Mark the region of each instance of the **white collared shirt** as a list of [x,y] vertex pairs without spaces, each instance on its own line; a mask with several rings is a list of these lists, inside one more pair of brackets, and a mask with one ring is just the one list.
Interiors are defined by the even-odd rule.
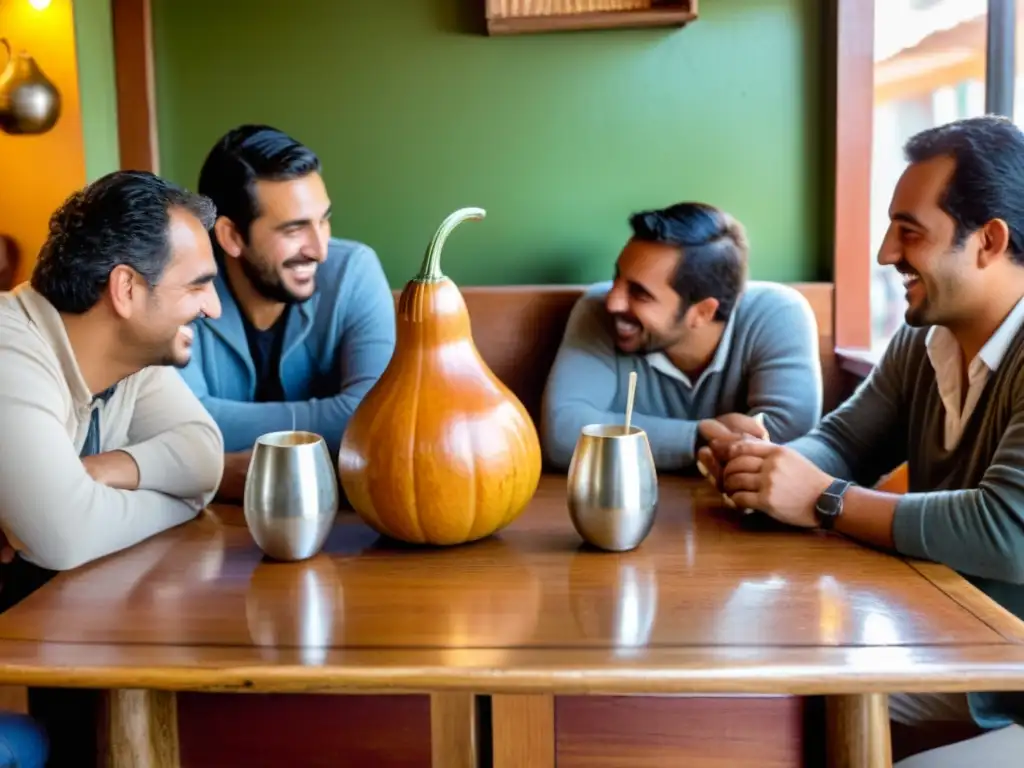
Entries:
[[1012,340],[1024,324],[1024,300],[1020,300],[970,363],[968,367],[968,387],[962,410],[960,406],[962,396],[961,349],[952,332],[942,326],[932,326],[926,337],[927,353],[935,373],[938,390],[945,409],[944,449],[949,451],[956,447],[985,387],[992,373],[997,370]]
[[730,315],[715,353],[710,364],[700,375],[695,383],[691,382],[688,376],[671,362],[669,358],[662,351],[645,354],[646,359],[654,370],[681,381],[686,387],[692,390],[697,389],[709,375],[723,370],[729,353],[735,324],[736,311],[734,310]]

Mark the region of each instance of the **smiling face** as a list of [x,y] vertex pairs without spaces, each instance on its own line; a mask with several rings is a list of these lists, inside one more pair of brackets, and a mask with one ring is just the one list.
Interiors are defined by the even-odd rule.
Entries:
[[684,340],[687,334],[686,313],[681,313],[682,299],[672,286],[672,280],[680,260],[680,250],[674,246],[631,239],[623,249],[617,261],[615,278],[604,302],[614,324],[616,346],[622,352],[644,354],[665,349]]
[[171,365],[182,369],[189,363],[194,332],[192,324],[203,315],[214,318],[220,316],[221,306],[213,284],[217,269],[208,233],[194,215],[180,208],[171,208],[169,212],[168,241],[170,259],[157,284],[150,287],[126,266],[118,266],[111,276],[112,290],[116,292],[119,311],[126,320],[123,332],[123,344],[138,358],[141,365]]
[[980,271],[974,268],[979,245],[977,233],[970,233],[962,243],[956,243],[956,226],[954,221],[939,205],[955,169],[955,162],[951,157],[942,156],[923,162],[911,164],[904,172],[896,186],[889,210],[890,224],[878,254],[878,264],[894,266],[904,278],[908,306],[904,317],[910,326],[950,325],[970,315],[979,286]]
[[330,221],[331,203],[321,176],[316,172],[298,178],[279,181],[258,180],[255,184],[258,214],[251,224],[247,240],[241,236],[230,221],[224,217],[219,218],[216,226],[218,239],[227,254],[240,260],[242,271],[255,290],[266,299],[287,304],[305,301],[315,293],[317,267],[325,260],[331,231]]

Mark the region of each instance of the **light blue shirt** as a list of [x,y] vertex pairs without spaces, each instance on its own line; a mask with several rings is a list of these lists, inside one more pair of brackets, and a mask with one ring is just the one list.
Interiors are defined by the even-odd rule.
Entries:
[[258,437],[267,432],[296,429],[323,435],[332,456],[336,456],[344,430],[360,402],[386,369],[394,349],[396,333],[394,298],[376,253],[366,245],[347,240],[331,239],[325,262],[317,269],[317,291],[308,301],[290,305],[280,359],[280,379],[285,395],[284,402],[253,402],[257,381],[240,310],[221,271],[214,283],[223,308],[220,318],[197,320],[190,364],[180,373],[223,431],[226,452],[250,450]]

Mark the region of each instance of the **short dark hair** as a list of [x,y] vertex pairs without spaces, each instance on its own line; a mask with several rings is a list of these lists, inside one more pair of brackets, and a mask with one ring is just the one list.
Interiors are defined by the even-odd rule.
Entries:
[[231,130],[218,140],[205,159],[198,179],[198,192],[211,198],[217,207],[218,214],[231,220],[242,237],[247,243],[252,222],[260,215],[255,185],[258,180],[288,180],[302,177],[321,170],[320,160],[313,151],[282,131],[266,125],[246,124]]
[[719,303],[714,319],[721,322],[729,318],[746,284],[749,246],[744,226],[729,214],[711,205],[695,202],[681,202],[662,209],[634,213],[629,220],[634,239],[675,246],[681,250],[681,258],[670,283],[682,300],[681,313],[693,304],[708,298],[716,298]]
[[131,267],[152,287],[159,282],[171,258],[168,234],[171,207],[180,207],[194,214],[208,230],[215,220],[215,208],[209,199],[186,190],[149,172],[139,171],[116,171],[102,177],[69,196],[50,218],[47,239],[41,249],[31,277],[31,286],[62,313],[81,314],[95,306],[106,288],[112,270],[121,264]]
[[940,201],[940,207],[955,221],[956,231],[954,245],[961,246],[967,236],[995,218],[1005,221],[1009,230],[1009,250],[1015,263],[1024,265],[1024,133],[1008,118],[995,115],[985,115],[956,121],[919,132],[907,142],[904,149],[906,158],[911,163],[925,162],[941,156],[951,157],[955,163],[954,170]]

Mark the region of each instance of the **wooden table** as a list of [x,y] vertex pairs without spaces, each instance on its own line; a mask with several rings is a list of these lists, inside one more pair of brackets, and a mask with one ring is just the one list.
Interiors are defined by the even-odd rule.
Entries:
[[[496,537],[457,549],[417,549],[381,540],[349,512],[341,515],[321,554],[305,563],[273,563],[261,558],[236,508],[215,508],[196,520],[113,557],[60,576],[0,618],[0,684],[107,689],[110,765],[208,765],[248,746],[264,755],[276,748],[336,750],[329,764],[375,764],[444,766],[586,766],[723,765],[792,766],[804,764],[828,733],[829,765],[870,767],[890,765],[886,692],[1024,689],[1024,625],[949,570],[936,565],[902,561],[829,534],[781,529],[760,515],[745,517],[724,507],[704,483],[664,477],[656,526],[641,548],[627,554],[601,553],[582,545],[565,513],[565,477],[547,476],[524,516]],[[215,692],[282,694],[345,693],[357,696],[217,696]],[[814,714],[815,696],[827,696],[827,719]],[[204,726],[211,730],[201,751],[194,744]]]

